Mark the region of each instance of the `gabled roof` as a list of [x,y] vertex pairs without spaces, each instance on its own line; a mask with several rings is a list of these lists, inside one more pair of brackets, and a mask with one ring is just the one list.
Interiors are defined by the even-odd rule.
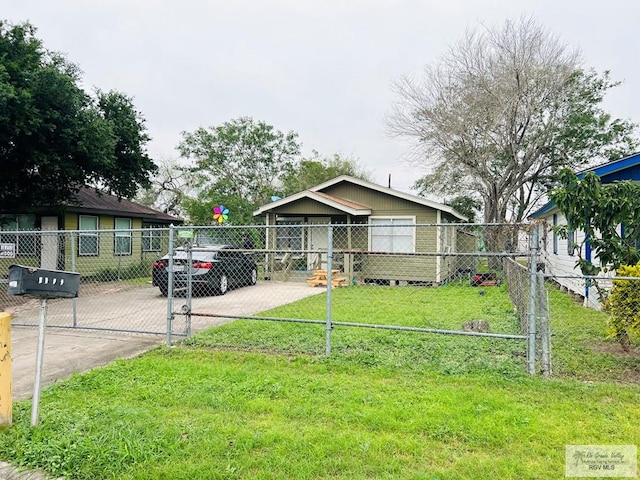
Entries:
[[581,178],[588,172],[593,172],[601,178],[602,183],[610,183],[616,180],[640,180],[640,152],[628,156],[617,160],[608,162],[599,166],[593,167],[578,173],[577,175]]
[[279,207],[296,201],[305,198],[309,198],[333,207],[352,215],[371,215],[371,210],[369,206],[362,205],[331,195],[324,193],[323,190],[340,183],[345,182],[361,186],[365,188],[396,197],[410,202],[428,207],[448,213],[463,221],[468,219],[449,206],[429,200],[425,198],[409,194],[350,176],[346,175],[341,175],[301,192],[265,205],[254,212],[254,216],[260,215]]
[[80,190],[77,195],[77,201],[69,204],[65,207],[67,211],[108,215],[135,217],[150,221],[156,221],[160,223],[183,223],[183,219],[153,209],[123,198],[119,200],[116,196],[106,193],[97,191],[96,189],[85,187]]
[[271,210],[307,197],[320,203],[336,209],[355,216],[370,215],[372,210],[369,207],[321,192],[317,192],[310,190],[305,190],[298,193],[265,205],[261,207],[252,214],[255,216],[263,214]]
[[547,213],[551,212],[556,207],[554,202],[548,202],[542,207],[536,211],[531,214],[530,214],[528,218],[532,219],[544,217]]
[[[600,179],[603,184],[611,183],[616,181],[627,180],[640,181],[640,152],[639,152],[620,159],[608,162],[604,164],[587,169],[577,173],[578,178],[583,178],[588,172],[594,172]],[[528,217],[530,218],[538,218],[542,217],[553,210],[555,206],[554,202],[549,202]]]
[[354,211],[354,215],[371,215],[371,209],[364,205],[354,202],[332,195],[323,192],[317,191],[319,192],[312,192],[316,195],[319,195],[327,199],[328,202],[333,202],[343,206],[344,209],[350,209]]

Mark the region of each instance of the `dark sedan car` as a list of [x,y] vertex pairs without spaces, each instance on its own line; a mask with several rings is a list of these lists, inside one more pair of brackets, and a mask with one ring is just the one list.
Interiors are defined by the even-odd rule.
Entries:
[[[173,263],[174,281],[174,290],[183,289],[187,287],[188,276],[190,271],[193,292],[208,295],[213,294],[224,295],[230,288],[248,285],[255,285],[257,281],[257,267],[250,255],[244,253],[229,245],[209,245],[200,247],[192,246],[192,264],[188,266],[188,253],[184,248],[179,248],[174,251]],[[159,288],[162,295],[166,296],[168,292],[168,254],[161,259],[154,262],[152,269],[152,283]]]

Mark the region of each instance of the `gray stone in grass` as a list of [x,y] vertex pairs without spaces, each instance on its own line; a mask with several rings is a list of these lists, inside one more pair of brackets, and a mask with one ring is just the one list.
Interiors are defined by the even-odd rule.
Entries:
[[489,332],[489,322],[485,320],[472,320],[474,321],[464,322],[462,325],[463,330],[468,331],[487,333]]

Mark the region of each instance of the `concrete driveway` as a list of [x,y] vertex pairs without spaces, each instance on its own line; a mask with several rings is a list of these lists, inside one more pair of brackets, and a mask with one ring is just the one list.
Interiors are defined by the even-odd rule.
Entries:
[[[84,327],[135,330],[142,332],[159,332],[155,335],[142,333],[116,333],[68,328],[46,328],[42,386],[48,385],[75,372],[82,372],[108,363],[116,359],[136,356],[166,341],[166,333],[167,299],[160,295],[158,289],[143,285],[119,290],[115,288],[97,293],[87,290],[85,295],[82,288],[75,307],[77,325]],[[251,315],[325,291],[323,288],[312,288],[305,283],[281,282],[260,282],[256,285],[230,291],[223,296],[193,298],[192,311],[197,312],[230,315]],[[13,323],[27,323],[35,326],[12,326],[12,348],[13,400],[31,397],[35,375],[38,330],[37,325],[40,312],[40,300],[34,300],[18,308],[8,309],[13,315]],[[47,325],[69,327],[73,326],[72,300],[53,300],[48,302]],[[226,318],[192,317],[192,333],[230,321]],[[186,327],[183,315],[175,315],[173,331],[183,333]],[[174,302],[174,312],[179,312],[186,299],[178,297]],[[185,337],[174,336],[177,341]]]

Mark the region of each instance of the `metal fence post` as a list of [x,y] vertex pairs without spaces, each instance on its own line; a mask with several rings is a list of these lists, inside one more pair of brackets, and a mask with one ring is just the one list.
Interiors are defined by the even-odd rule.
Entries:
[[541,368],[544,376],[549,377],[552,375],[551,349],[551,344],[550,339],[551,333],[550,329],[549,306],[548,298],[544,283],[544,278],[542,274],[538,274],[538,284],[539,288],[538,307],[540,318],[541,355]]
[[332,271],[333,263],[332,265],[333,257],[333,225],[328,226],[327,240],[328,244],[327,255],[327,290],[326,313],[326,346],[325,351],[328,356],[331,352],[331,341],[332,319]]
[[187,255],[187,264],[186,268],[188,268],[186,301],[186,304],[183,310],[185,313],[185,333],[187,337],[191,335],[191,319],[193,287],[192,279],[193,269],[193,254],[192,245],[191,241],[186,243]]
[[[76,273],[76,249],[75,234],[71,232],[70,236],[71,254],[71,271]],[[77,326],[77,298],[72,298],[72,305],[73,327],[76,328]]]
[[174,275],[173,271],[174,243],[175,233],[174,226],[172,223],[169,228],[168,263],[167,267],[168,271],[167,298],[167,313],[166,317],[167,321],[166,330],[166,342],[167,346],[171,346],[172,340],[173,306],[173,287]]
[[527,356],[528,374],[535,375],[536,351],[536,308],[537,290],[536,286],[537,278],[537,269],[539,238],[538,225],[534,225],[531,236],[530,268],[529,317],[528,333],[527,352]]
[[43,365],[45,333],[45,327],[47,315],[47,298],[42,298],[41,302],[38,335],[38,339],[36,357],[36,370],[33,389],[31,420],[31,426],[34,427],[38,425],[39,417],[39,406],[41,390],[41,384]]

